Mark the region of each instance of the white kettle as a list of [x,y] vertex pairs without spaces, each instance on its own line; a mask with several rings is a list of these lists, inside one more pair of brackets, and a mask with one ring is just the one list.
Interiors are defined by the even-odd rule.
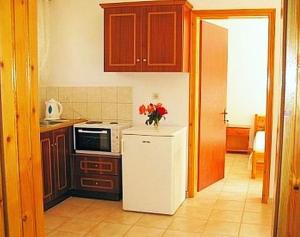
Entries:
[[60,103],[52,98],[48,101],[45,102],[46,106],[45,116],[45,120],[56,120],[60,119],[60,117],[63,111],[63,107],[62,107],[61,103]]

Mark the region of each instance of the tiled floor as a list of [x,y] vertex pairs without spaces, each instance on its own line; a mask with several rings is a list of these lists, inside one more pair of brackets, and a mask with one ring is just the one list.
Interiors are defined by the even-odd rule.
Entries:
[[130,237],[228,237],[271,237],[272,204],[261,204],[260,199],[262,184],[260,179],[253,180],[249,179],[248,161],[247,156],[229,154],[226,158],[226,164],[225,179],[224,179],[200,192],[195,198],[186,200],[178,210],[174,216],[154,215],[122,211],[122,206],[121,202],[116,202],[97,200],[74,198],[70,198],[53,208],[47,211],[45,215],[46,221],[46,232],[48,237],[117,237],[121,236]]

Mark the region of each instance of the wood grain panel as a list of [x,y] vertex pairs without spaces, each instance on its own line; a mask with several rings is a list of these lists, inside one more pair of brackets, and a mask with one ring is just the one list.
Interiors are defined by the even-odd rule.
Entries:
[[68,179],[67,175],[68,175],[67,169],[69,157],[68,156],[67,144],[65,132],[64,134],[60,134],[55,136],[55,143],[56,157],[55,155],[56,161],[57,166],[56,164],[57,183],[57,187],[59,191],[64,189],[67,187],[68,183]]
[[120,165],[119,158],[106,157],[98,156],[74,155],[74,163],[75,168],[74,172],[77,174],[102,174],[117,175],[119,174],[121,169]]
[[142,61],[142,71],[182,71],[183,49],[183,39],[182,35],[183,31],[183,21],[182,19],[183,15],[182,7],[178,6],[167,6],[155,6],[151,7],[143,8],[143,27],[142,40],[143,44]]
[[53,195],[54,190],[53,183],[53,165],[54,167],[52,156],[52,149],[51,145],[52,143],[51,134],[47,133],[43,133],[41,137],[41,151],[43,159],[42,163],[43,171],[43,182],[44,198],[44,202],[47,202],[48,199],[51,200]]
[[105,71],[141,71],[141,40],[140,29],[141,25],[140,10],[133,8],[119,8],[117,9],[109,9],[105,11]]
[[225,160],[226,128],[226,124],[224,121],[222,112],[226,108],[227,88],[227,72],[228,50],[228,30],[213,24],[202,21],[200,27],[201,27],[200,44],[200,97],[200,116],[199,125],[200,129],[199,136],[199,151],[198,190],[199,191],[221,179],[224,178]]
[[29,72],[30,80],[29,78],[30,92],[30,124],[31,138],[30,140],[31,144],[32,174],[34,192],[35,214],[34,212],[35,218],[36,226],[36,236],[45,236],[44,223],[43,200],[42,173],[42,166],[40,146],[40,128],[39,124],[40,116],[40,104],[38,70],[38,55],[37,51],[38,46],[37,25],[37,0],[28,0],[27,12],[28,16],[28,31],[29,57],[29,64],[27,70]]
[[300,90],[300,48],[300,2],[296,0],[291,0],[284,3],[285,8],[284,15],[284,43],[283,66],[283,86],[281,106],[279,153],[278,159],[281,165],[277,170],[276,175],[277,179],[276,200],[275,223],[275,229],[274,236],[280,236],[295,237],[299,236],[300,212],[300,164],[299,160],[300,152],[300,108],[299,110],[300,100],[299,96]]
[[119,193],[121,190],[120,176],[102,175],[97,176],[89,175],[76,175],[75,178],[75,185],[78,190],[94,191],[99,192]]
[[28,5],[21,0],[15,0],[14,8],[15,6],[15,48],[16,52],[15,63],[17,70],[15,75],[16,77],[16,93],[17,115],[18,148],[19,157],[20,186],[22,209],[23,233],[24,236],[36,235],[35,228],[35,210],[34,195],[33,172],[33,165],[31,155],[31,131],[27,131],[31,124],[28,124],[31,119],[31,102],[30,100],[31,96],[29,87],[31,89],[30,80],[30,74],[27,73],[30,68],[28,57],[30,57],[28,35]]
[[14,50],[13,46],[14,40],[13,15],[14,15],[13,1],[0,0],[0,20],[1,24],[0,31],[0,82],[1,90],[0,94],[2,99],[1,103],[2,115],[1,113],[2,121],[1,131],[2,139],[1,138],[3,151],[2,149],[0,157],[2,167],[4,202],[6,229],[6,236],[22,237],[21,209],[20,192],[19,169],[17,141],[16,120],[16,115],[14,83],[15,82],[14,73]]
[[55,159],[55,167],[54,171],[55,179],[55,198],[59,198],[60,196],[65,195],[68,191],[70,187],[70,179],[71,175],[70,168],[70,157],[71,159],[70,149],[71,149],[69,144],[70,142],[70,132],[71,128],[61,128],[63,129],[58,129],[53,131],[52,136],[53,134],[53,159]]

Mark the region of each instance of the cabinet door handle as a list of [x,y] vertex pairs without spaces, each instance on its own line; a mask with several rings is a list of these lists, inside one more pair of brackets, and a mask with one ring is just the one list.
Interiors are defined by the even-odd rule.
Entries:
[[140,59],[138,58],[137,57],[136,62],[140,62]]
[[145,58],[144,57],[143,62],[147,62],[147,59]]

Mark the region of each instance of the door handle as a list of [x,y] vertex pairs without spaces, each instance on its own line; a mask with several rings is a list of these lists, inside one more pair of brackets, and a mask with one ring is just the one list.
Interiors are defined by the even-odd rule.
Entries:
[[230,121],[226,118],[228,113],[227,112],[225,108],[224,110],[221,114],[223,115],[223,119],[224,123],[228,123]]

